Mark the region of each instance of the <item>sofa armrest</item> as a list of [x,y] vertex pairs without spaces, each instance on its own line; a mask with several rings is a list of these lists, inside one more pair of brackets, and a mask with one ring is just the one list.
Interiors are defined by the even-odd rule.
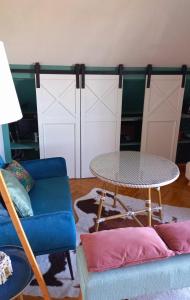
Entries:
[[54,158],[38,159],[34,160],[22,161],[21,163],[24,168],[29,172],[34,179],[39,179],[55,177],[67,176],[67,171],[65,159],[60,157],[56,157]]

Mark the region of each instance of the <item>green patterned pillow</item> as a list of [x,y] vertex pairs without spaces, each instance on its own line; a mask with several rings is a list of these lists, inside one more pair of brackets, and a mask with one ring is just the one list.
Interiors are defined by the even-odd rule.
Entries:
[[21,164],[14,160],[5,168],[5,169],[11,172],[20,182],[25,188],[28,193],[34,185],[34,181],[30,174],[25,170]]
[[12,173],[6,170],[2,169],[1,170],[2,174],[7,187],[11,198],[14,204],[16,210],[21,217],[24,217],[33,216],[33,212],[30,200],[30,198],[27,192],[23,186],[18,180],[16,177],[11,174]]

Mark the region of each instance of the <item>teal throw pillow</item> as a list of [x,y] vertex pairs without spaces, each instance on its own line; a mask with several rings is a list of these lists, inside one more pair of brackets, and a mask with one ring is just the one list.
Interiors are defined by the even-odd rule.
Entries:
[[11,198],[14,204],[16,210],[21,217],[24,217],[33,216],[33,212],[30,200],[30,198],[27,192],[23,186],[14,175],[10,174],[12,173],[6,170],[2,169],[1,170],[2,174],[7,187]]
[[10,171],[20,182],[25,188],[28,193],[34,185],[34,181],[30,174],[24,168],[20,163],[14,160],[6,167],[6,170]]

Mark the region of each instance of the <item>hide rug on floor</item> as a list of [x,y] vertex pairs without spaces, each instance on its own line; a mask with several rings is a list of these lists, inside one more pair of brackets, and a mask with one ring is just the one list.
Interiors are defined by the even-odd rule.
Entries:
[[[79,282],[76,267],[76,256],[75,251],[70,251],[75,280],[71,280],[66,258],[63,253],[38,256],[37,260],[46,282],[50,294],[53,298],[62,299],[65,297],[78,297],[79,293]],[[80,240],[80,233],[94,232],[95,220],[97,213],[99,195],[101,191],[100,189],[94,188],[91,192],[75,201],[74,207],[79,219],[77,225],[77,243],[79,246]],[[175,290],[160,294],[135,298],[134,300],[190,300],[190,288],[185,288],[180,290]],[[184,208],[166,205],[163,206],[164,217],[163,222],[176,222],[190,219],[190,208]],[[136,222],[131,219],[114,219],[100,224],[99,230],[102,230],[130,226],[138,226]],[[114,215],[125,210],[117,204],[116,208],[112,208],[113,200],[113,194],[108,192],[106,196],[106,200],[102,212],[103,217]],[[129,209],[132,208],[136,210],[144,208],[144,201],[142,200],[120,195],[118,196]],[[28,295],[39,296],[41,295],[40,291],[35,279],[31,283],[25,290],[24,294]],[[139,218],[143,224],[146,224],[147,216],[140,216]],[[161,221],[155,217],[152,224],[157,224]]]

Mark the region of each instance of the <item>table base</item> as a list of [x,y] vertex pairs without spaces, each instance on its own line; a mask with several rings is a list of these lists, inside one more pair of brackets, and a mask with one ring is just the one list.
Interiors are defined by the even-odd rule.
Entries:
[[116,208],[118,202],[122,208],[127,212],[123,213],[120,213],[116,215],[107,217],[101,217],[102,210],[103,204],[104,203],[107,191],[105,190],[102,191],[100,196],[98,210],[97,219],[96,217],[95,231],[98,231],[99,227],[99,223],[119,218],[123,218],[132,217],[140,226],[144,227],[144,226],[137,217],[138,215],[142,215],[147,214],[148,222],[147,221],[148,226],[151,226],[152,220],[152,215],[153,217],[155,211],[159,212],[159,217],[161,221],[163,220],[162,203],[160,187],[156,188],[156,189],[158,193],[158,198],[159,206],[152,208],[151,194],[151,190],[149,187],[148,192],[148,198],[145,202],[145,208],[141,210],[133,211],[134,210],[129,210],[123,202],[117,197],[118,191],[118,187],[116,187],[116,191],[114,196],[113,199],[113,208]]

